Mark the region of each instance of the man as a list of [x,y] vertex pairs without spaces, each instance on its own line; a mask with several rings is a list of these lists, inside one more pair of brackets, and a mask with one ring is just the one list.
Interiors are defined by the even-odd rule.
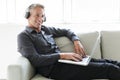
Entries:
[[[61,29],[52,27],[47,27],[42,25],[42,24],[45,20],[44,6],[40,4],[33,4],[28,7],[25,17],[28,19],[28,25],[25,30],[18,35],[18,50],[21,54],[27,58],[28,58],[31,63],[35,68],[37,73],[38,73],[46,77],[51,78],[57,80],[84,80],[99,79],[103,79],[120,80],[120,63],[116,62],[118,61],[103,60],[91,59],[91,61],[88,66],[81,66],[69,64],[60,63],[59,64],[58,59],[67,59],[75,61],[81,61],[83,57],[86,57],[86,55],[84,51],[84,49],[79,39],[74,33],[69,30],[65,29]],[[75,53],[73,52],[65,53],[61,53],[58,46],[56,44],[54,40],[55,37],[62,37],[60,36],[65,36],[69,38],[72,42],[73,41],[75,49]]]

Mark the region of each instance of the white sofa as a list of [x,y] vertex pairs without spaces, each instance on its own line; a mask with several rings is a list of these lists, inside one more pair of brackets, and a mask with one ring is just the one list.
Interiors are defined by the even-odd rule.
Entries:
[[[85,48],[86,53],[89,54],[91,51],[93,47],[93,45],[95,42],[99,34],[100,36],[101,34],[100,42],[95,51],[95,54],[92,56],[95,58],[104,58],[116,60],[120,61],[120,52],[119,54],[120,46],[120,31],[103,31],[99,32],[95,32],[83,33],[79,33],[78,35],[82,43]],[[34,72],[35,70],[30,63],[25,57],[20,56],[18,59],[17,63],[13,64],[10,64],[7,69],[8,76],[8,80],[50,80],[52,79],[48,79],[38,74],[35,74]],[[55,39],[62,52],[69,52],[74,51],[73,47],[73,43],[68,39],[65,37],[60,37]],[[95,79],[98,80],[107,80],[105,79]]]

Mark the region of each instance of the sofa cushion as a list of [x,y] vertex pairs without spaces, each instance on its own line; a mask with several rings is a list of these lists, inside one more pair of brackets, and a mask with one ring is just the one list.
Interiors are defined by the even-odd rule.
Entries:
[[74,47],[72,41],[71,41],[66,37],[60,37],[55,39],[56,43],[59,47],[61,52],[74,52]]
[[102,52],[103,58],[111,59],[120,61],[120,31],[103,31],[101,32],[102,40]]
[[[77,34],[80,39],[80,40],[83,45],[85,49],[85,52],[88,54],[90,54],[93,48],[95,42],[99,34],[98,32],[91,32],[87,33],[81,33]],[[61,51],[62,52],[74,52],[74,45],[73,44],[68,38],[64,37],[59,37],[61,38],[56,38],[55,40]],[[101,58],[100,44],[98,43],[97,47],[93,56],[95,58]]]

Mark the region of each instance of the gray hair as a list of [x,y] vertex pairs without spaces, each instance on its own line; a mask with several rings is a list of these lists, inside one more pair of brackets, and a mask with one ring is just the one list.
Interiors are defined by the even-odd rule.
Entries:
[[44,9],[44,6],[41,4],[32,4],[28,7],[27,11],[30,12],[30,10],[36,8],[36,7],[40,7],[40,8]]

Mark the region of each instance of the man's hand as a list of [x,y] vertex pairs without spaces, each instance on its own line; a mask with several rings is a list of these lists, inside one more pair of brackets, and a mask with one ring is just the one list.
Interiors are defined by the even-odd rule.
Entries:
[[82,57],[86,57],[86,54],[82,45],[80,42],[81,41],[76,40],[75,42],[74,40],[74,45],[75,53],[76,53],[82,56]]
[[82,60],[82,56],[78,54],[74,53],[59,53],[60,55],[60,59],[63,59],[76,61],[81,61]]

